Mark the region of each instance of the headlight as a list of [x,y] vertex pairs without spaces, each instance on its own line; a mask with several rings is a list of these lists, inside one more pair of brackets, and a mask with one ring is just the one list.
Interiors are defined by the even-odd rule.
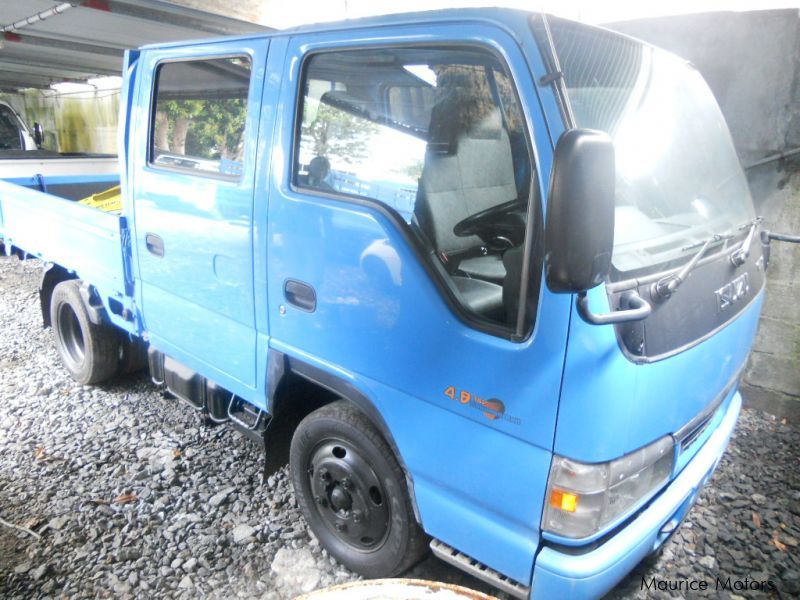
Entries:
[[674,455],[672,437],[667,436],[641,449],[610,462],[598,464],[587,464],[554,455],[548,481],[547,494],[542,525],[543,530],[565,537],[578,539],[588,537],[600,531],[621,517],[628,511],[651,496],[668,480],[672,472]]

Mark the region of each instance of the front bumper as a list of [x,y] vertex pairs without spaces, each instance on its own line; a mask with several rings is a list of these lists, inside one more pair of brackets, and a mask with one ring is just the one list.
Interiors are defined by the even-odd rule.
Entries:
[[736,391],[719,424],[700,450],[659,496],[629,524],[601,545],[584,554],[577,555],[564,553],[550,547],[544,547],[537,556],[531,587],[531,598],[569,597],[574,598],[593,598],[602,596],[624,577],[645,557],[664,543],[690,509],[699,491],[712,474],[724,452],[735,427],[742,403],[741,395]]

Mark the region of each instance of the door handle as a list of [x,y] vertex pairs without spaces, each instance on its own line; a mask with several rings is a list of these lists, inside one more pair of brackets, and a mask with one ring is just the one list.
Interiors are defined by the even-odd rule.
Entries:
[[315,312],[317,299],[315,289],[310,285],[300,281],[289,279],[284,283],[284,294],[288,303],[305,312]]
[[147,250],[152,254],[158,257],[164,257],[164,244],[163,239],[159,236],[155,234],[151,233],[146,233],[145,238],[145,242]]

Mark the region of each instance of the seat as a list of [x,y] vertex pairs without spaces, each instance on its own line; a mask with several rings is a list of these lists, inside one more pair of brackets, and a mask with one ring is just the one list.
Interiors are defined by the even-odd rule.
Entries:
[[505,320],[505,312],[503,300],[503,288],[499,285],[485,281],[461,276],[455,276],[450,279],[455,285],[461,298],[462,303],[473,312],[491,320],[501,322]]
[[475,257],[467,258],[461,260],[458,265],[458,269],[462,272],[476,278],[485,280],[500,284],[504,281],[507,271],[504,264],[503,257],[499,254],[489,254]]
[[511,147],[508,134],[502,125],[500,110],[495,108],[478,123],[463,132],[454,131],[437,138],[440,128],[435,125],[438,118],[447,119],[449,114],[438,115],[435,106],[431,119],[431,138],[428,144],[415,207],[415,217],[423,232],[437,251],[459,259],[457,269],[471,277],[502,283],[506,274],[500,254],[477,255],[485,243],[477,236],[458,237],[453,232],[454,226],[462,220],[481,211],[514,199],[517,195]]
[[508,277],[502,291],[502,301],[507,319],[511,320],[515,318],[519,311],[519,304],[521,288],[521,281],[523,261],[524,255],[522,246],[509,249],[505,252],[502,258]]

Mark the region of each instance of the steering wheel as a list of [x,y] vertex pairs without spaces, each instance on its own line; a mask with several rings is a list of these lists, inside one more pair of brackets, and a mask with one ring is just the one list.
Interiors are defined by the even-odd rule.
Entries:
[[490,207],[472,215],[456,223],[453,228],[453,232],[456,236],[463,237],[474,235],[479,235],[489,229],[508,213],[519,207],[522,204],[516,198],[491,207]]

